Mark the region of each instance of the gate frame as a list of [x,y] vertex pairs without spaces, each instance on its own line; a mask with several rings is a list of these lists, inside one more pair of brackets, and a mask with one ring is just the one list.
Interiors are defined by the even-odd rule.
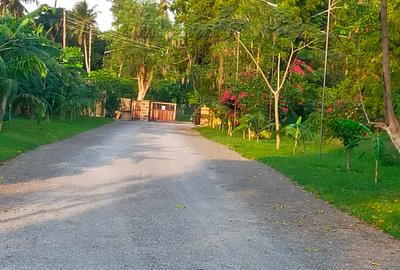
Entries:
[[[173,123],[176,121],[177,108],[177,104],[175,103],[163,102],[155,101],[151,101],[150,106],[150,114],[149,121],[157,122],[161,122],[168,123],[168,122]],[[172,114],[172,120],[170,121],[164,121],[155,119],[154,112],[154,105],[168,106],[172,106],[174,108]],[[171,110],[167,110],[165,111],[169,111]]]
[[[119,111],[121,120],[131,121],[132,120],[148,121],[170,123],[175,123],[176,119],[177,111],[177,104],[175,103],[163,102],[147,100],[140,101],[132,99],[126,98],[120,98],[120,110],[116,112],[116,116]],[[154,111],[154,105],[157,105],[173,107],[173,111],[171,110],[165,110],[172,113],[172,119],[164,121],[155,118]]]

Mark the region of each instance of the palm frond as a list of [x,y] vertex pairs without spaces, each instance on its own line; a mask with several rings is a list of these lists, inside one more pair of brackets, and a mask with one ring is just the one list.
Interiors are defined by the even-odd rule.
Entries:
[[42,77],[46,77],[48,71],[46,66],[45,63],[34,54],[27,54],[18,57],[10,61],[11,62],[7,65],[9,70],[10,71],[16,75],[20,74],[26,77],[27,77],[35,72],[38,72]]
[[0,24],[0,34],[4,36],[7,39],[11,39],[15,36],[13,31],[6,25],[4,24]]

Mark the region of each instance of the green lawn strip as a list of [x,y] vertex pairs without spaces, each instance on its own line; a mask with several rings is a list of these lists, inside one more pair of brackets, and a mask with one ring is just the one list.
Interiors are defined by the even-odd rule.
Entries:
[[232,137],[227,136],[225,132],[209,128],[199,128],[198,131],[206,138],[227,146],[236,151],[246,158],[260,161],[283,173],[308,191],[312,192],[323,199],[341,209],[361,219],[382,229],[396,238],[400,238],[400,158],[390,141],[386,143],[386,152],[389,156],[380,169],[380,179],[378,183],[374,184],[374,161],[371,143],[365,142],[353,152],[352,172],[345,171],[345,154],[339,141],[332,140],[327,142],[322,159],[319,159],[317,143],[308,145],[306,154],[299,153],[293,157],[292,152],[292,142],[284,140],[280,152],[276,151],[274,142],[262,141],[258,143],[254,141],[243,140],[239,134]]
[[29,150],[31,150],[41,145],[47,144],[68,138],[81,132],[89,130],[111,122],[111,119],[103,118],[77,118],[72,121],[68,120],[63,120],[53,119],[48,123],[41,123],[39,126],[35,121],[27,119],[14,119],[10,124],[6,122],[3,126],[3,130],[0,134],[0,161],[2,162],[11,159],[20,154]]

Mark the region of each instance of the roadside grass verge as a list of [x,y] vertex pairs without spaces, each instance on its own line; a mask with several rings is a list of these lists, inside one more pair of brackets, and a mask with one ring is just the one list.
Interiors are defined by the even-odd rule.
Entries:
[[341,209],[383,230],[396,238],[400,238],[400,158],[393,146],[386,137],[386,154],[385,159],[380,169],[380,178],[378,183],[374,183],[374,169],[373,146],[368,142],[364,142],[354,151],[351,172],[345,171],[345,153],[339,141],[333,140],[326,142],[322,158],[318,158],[318,143],[310,143],[305,154],[292,155],[292,142],[284,139],[280,152],[276,151],[274,141],[262,141],[258,142],[245,140],[238,134],[232,137],[227,136],[225,132],[210,128],[198,128],[197,130],[205,137],[218,143],[225,145],[234,150],[246,158],[257,160],[279,171],[307,190],[315,194],[319,197]]
[[68,138],[81,132],[89,130],[111,122],[111,119],[103,118],[77,118],[71,121],[67,120],[52,119],[49,123],[45,122],[38,125],[35,120],[26,119],[22,119],[15,119],[10,123],[4,123],[2,132],[0,132],[0,163],[9,160],[22,153],[35,148],[41,145],[47,144]]

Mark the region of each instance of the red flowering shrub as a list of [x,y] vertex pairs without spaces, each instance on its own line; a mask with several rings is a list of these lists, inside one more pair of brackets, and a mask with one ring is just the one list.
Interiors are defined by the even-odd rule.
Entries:
[[326,110],[327,113],[333,113],[334,111],[333,107],[331,106],[329,106]]
[[223,95],[221,96],[220,100],[220,104],[223,105],[227,106],[228,108],[233,109],[236,107],[237,110],[240,106],[240,101],[245,98],[247,97],[247,93],[243,91],[237,96],[236,96],[229,90],[225,90]]
[[301,75],[306,75],[306,71],[307,72],[311,73],[314,72],[313,68],[305,63],[305,62],[297,58],[294,61],[294,63],[291,69],[291,72],[294,73]]

